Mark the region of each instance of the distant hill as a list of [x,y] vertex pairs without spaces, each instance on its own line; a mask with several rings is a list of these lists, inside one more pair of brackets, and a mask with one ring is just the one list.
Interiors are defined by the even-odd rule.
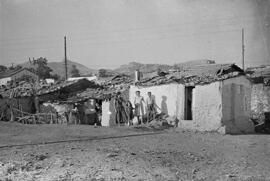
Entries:
[[208,64],[213,64],[216,62],[212,60],[203,59],[201,60],[197,60],[189,61],[172,65],[162,64],[144,64],[135,62],[131,62],[128,64],[122,65],[118,68],[113,70],[116,72],[125,74],[130,75],[134,75],[135,70],[138,70],[144,74],[146,73],[150,73],[158,70],[159,69],[163,71],[167,71],[171,69],[179,69],[179,70],[193,66],[197,65]]
[[[136,70],[138,70],[144,74],[145,75],[156,71],[159,69],[163,71],[167,71],[171,69],[179,69],[179,70],[187,68],[192,66],[204,64],[212,64],[216,62],[212,60],[202,59],[204,60],[199,60],[189,61],[172,65],[162,64],[146,64],[135,62],[131,62],[128,64],[122,65],[118,68],[114,69],[115,70],[106,69],[106,71],[113,75],[120,74],[124,74],[129,75],[133,77]],[[68,61],[68,70],[71,70],[72,65],[76,65],[76,66],[79,70],[81,75],[87,75],[98,72],[98,70],[92,69],[89,68],[81,64],[76,62]],[[48,65],[53,71],[52,74],[57,74],[63,77],[64,75],[64,63],[62,62],[49,62]],[[22,64],[19,64],[24,67],[29,67],[31,66],[29,62],[26,62]],[[70,72],[67,73],[70,75]]]
[[131,62],[131,63],[124,65],[122,65],[118,68],[113,70],[116,72],[125,74],[129,75],[133,75],[136,70],[138,70],[142,72],[143,73],[148,73],[153,72],[159,69],[166,71],[172,68],[173,66],[168,65],[164,64],[144,64],[135,62]]
[[203,59],[199,59],[201,60],[196,60],[188,61],[176,64],[174,64],[174,67],[180,69],[180,70],[186,68],[187,68],[198,65],[213,64],[215,64],[215,61],[213,60]]
[[[72,65],[76,65],[77,69],[79,70],[81,75],[87,75],[98,72],[96,71],[98,70],[91,69],[79,63],[71,61],[68,61],[68,71],[68,75],[70,75],[70,71],[69,70],[71,70]],[[53,70],[52,74],[57,74],[63,77],[64,77],[65,73],[64,68],[64,62],[48,62],[48,66]],[[24,67],[29,67],[31,66],[29,62],[24,62],[26,63],[19,64]]]

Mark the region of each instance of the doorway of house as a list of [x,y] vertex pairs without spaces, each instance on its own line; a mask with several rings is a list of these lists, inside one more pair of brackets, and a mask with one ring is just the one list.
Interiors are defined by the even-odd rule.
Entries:
[[192,86],[186,86],[185,89],[185,97],[184,110],[185,108],[184,113],[184,119],[187,120],[192,120],[192,105],[193,97],[192,95],[193,89],[196,87]]

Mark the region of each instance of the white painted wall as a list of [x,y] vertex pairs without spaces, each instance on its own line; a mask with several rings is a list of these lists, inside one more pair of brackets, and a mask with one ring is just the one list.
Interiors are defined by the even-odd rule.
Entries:
[[251,111],[251,84],[249,80],[244,76],[240,76],[238,77],[237,77],[225,80],[222,83],[222,122],[224,126],[225,124],[225,133],[232,133],[230,134],[239,133],[249,133],[254,132],[254,126],[250,119]]
[[[166,113],[171,116],[175,116],[179,117],[182,113],[181,112],[182,102],[183,88],[184,86],[180,84],[171,84],[167,85],[164,85],[148,87],[143,87],[131,86],[130,89],[130,100],[134,107],[134,103],[135,93],[138,89],[141,93],[141,97],[142,95],[146,101],[147,96],[147,93],[150,91],[155,98],[156,103],[159,108],[161,108],[162,112]],[[161,111],[157,109],[157,110],[160,114]],[[144,103],[144,109],[146,105]],[[145,114],[145,109],[144,112]]]
[[72,81],[77,80],[86,79],[90,81],[92,81],[97,80],[97,76],[93,76],[89,77],[72,77],[68,78],[67,82],[68,81]]
[[7,82],[10,81],[11,81],[11,77],[8,77],[0,79],[0,85],[7,85]]
[[112,126],[112,124],[110,122],[110,115],[112,114],[110,110],[110,101],[103,101],[102,104],[102,116],[101,125],[104,126]]
[[203,85],[197,85],[193,90],[193,102],[192,106],[193,114],[193,119],[191,122],[190,120],[182,121],[182,124],[191,129],[194,129],[202,131],[218,131],[221,127],[222,107],[221,105],[222,103],[220,87],[220,82],[214,82],[214,83]]

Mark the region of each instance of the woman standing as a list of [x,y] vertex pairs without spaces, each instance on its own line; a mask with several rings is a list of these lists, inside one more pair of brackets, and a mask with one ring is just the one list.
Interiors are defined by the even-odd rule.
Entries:
[[99,121],[98,122],[98,118],[96,108],[96,101],[94,99],[90,99],[90,100],[86,102],[85,107],[85,123],[91,125],[96,125],[100,126],[101,125]]
[[138,125],[139,123],[143,124],[143,104],[144,100],[142,96],[140,95],[140,91],[136,91],[136,95],[134,100],[135,110],[134,116],[136,116],[138,120]]

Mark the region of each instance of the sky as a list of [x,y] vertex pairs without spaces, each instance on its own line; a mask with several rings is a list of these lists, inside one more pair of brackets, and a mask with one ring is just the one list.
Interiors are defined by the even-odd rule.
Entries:
[[144,63],[157,63],[170,64],[179,63],[191,60],[206,59],[214,60],[218,63],[234,63],[241,65],[242,56],[241,49],[241,29],[244,28],[245,36],[245,66],[254,66],[264,64],[270,64],[270,0],[0,0],[0,63],[8,66],[12,63],[17,64],[28,61],[29,57],[45,57],[50,61],[64,61],[64,36],[67,36],[67,53],[68,59],[85,65],[91,68],[115,68],[133,61]]

